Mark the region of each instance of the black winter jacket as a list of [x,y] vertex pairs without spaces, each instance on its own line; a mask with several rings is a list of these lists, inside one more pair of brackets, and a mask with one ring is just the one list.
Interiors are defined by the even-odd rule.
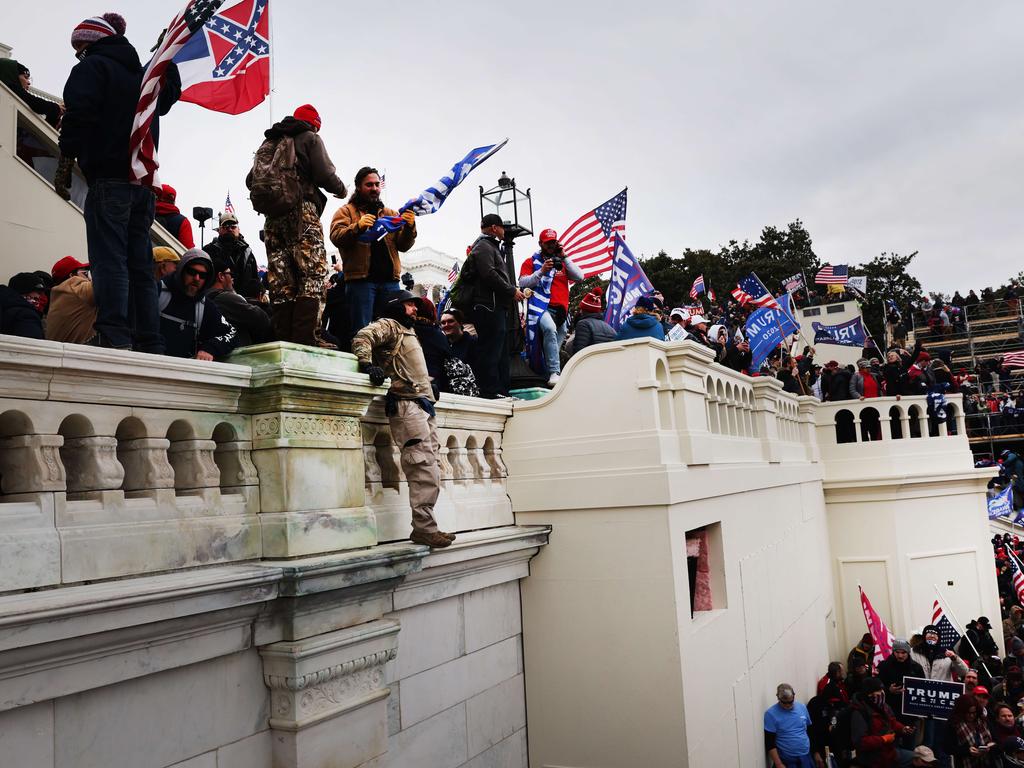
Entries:
[[228,235],[219,236],[204,246],[203,250],[215,260],[219,258],[223,259],[229,263],[232,271],[235,291],[243,297],[251,299],[258,299],[263,291],[258,272],[258,265],[250,247],[243,237],[234,238]]
[[[186,296],[181,281],[182,271],[190,264],[205,262],[211,274],[212,282],[213,266],[208,256],[198,251],[190,251],[183,256],[176,271],[161,280],[159,285],[160,327],[165,343],[165,355],[191,359],[200,351],[205,351],[217,359],[225,358],[238,344],[237,332],[223,317],[216,303],[206,299],[207,287],[195,297]],[[167,293],[171,298],[164,307]],[[197,328],[197,319],[202,315]]]
[[602,313],[584,313],[576,320],[575,331],[570,350],[570,355],[574,355],[583,349],[591,345],[616,341],[617,333],[609,324],[604,321]]
[[[61,154],[76,159],[90,185],[98,179],[128,180],[130,176],[129,140],[139,98],[144,69],[134,48],[122,34],[99,39],[85,50],[85,56],[70,72],[63,94],[66,112],[62,124],[59,142]],[[180,78],[176,65],[168,66],[152,124],[154,143],[159,143],[159,116],[166,114],[180,96]]]
[[481,236],[473,244],[467,262],[470,267],[469,274],[464,274],[464,278],[472,288],[471,299],[468,303],[469,307],[482,306],[491,309],[499,307],[509,308],[513,306],[516,289],[516,283],[510,267],[506,262],[498,240],[489,236]]
[[41,316],[36,310],[23,296],[7,286],[0,284],[0,334],[40,339],[44,338]]

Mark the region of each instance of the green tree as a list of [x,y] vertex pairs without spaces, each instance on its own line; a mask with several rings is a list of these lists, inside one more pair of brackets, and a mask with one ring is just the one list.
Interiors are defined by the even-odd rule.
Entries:
[[[906,271],[918,252],[916,251],[906,256],[885,252],[866,263],[856,266],[851,270],[854,274],[867,276],[868,280],[866,301],[862,302],[862,314],[872,336],[880,346],[884,344],[884,331],[885,299],[894,299],[902,313],[910,300],[918,300],[922,295],[922,287],[918,279]],[[910,318],[904,318],[908,323]]]

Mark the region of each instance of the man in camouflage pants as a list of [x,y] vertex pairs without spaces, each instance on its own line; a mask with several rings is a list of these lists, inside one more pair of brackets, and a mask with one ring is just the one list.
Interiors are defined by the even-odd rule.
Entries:
[[303,191],[302,207],[281,216],[267,216],[264,231],[268,260],[268,280],[274,327],[278,340],[329,348],[336,348],[321,337],[320,326],[328,267],[320,217],[328,201],[321,188],[343,199],[346,194],[345,185],[338,177],[324,145],[318,134],[321,124],[320,116],[311,105],[304,105],[264,133],[268,140],[290,135],[294,141],[298,171]]
[[423,352],[415,332],[416,297],[408,291],[399,291],[392,296],[383,309],[381,318],[358,331],[352,340],[352,351],[359,361],[359,369],[368,375],[372,384],[379,386],[390,376],[391,382],[385,404],[392,437],[400,447],[401,466],[408,484],[409,498],[412,514],[411,541],[435,548],[445,548],[455,540],[456,536],[439,530],[432,511],[439,495],[440,475],[438,465],[439,442],[435,425],[434,398]]

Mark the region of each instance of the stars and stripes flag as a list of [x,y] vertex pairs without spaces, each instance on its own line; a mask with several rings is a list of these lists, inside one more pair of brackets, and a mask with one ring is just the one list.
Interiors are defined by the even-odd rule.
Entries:
[[195,33],[203,27],[221,4],[221,0],[190,0],[187,6],[172,19],[145,70],[141,84],[140,95],[129,141],[130,167],[133,182],[151,187],[159,187],[157,172],[159,165],[156,155],[156,148],[151,129],[167,69],[174,57]]
[[939,645],[944,649],[952,649],[961,638],[962,634],[954,625],[951,620],[950,616],[945,613],[938,599],[935,599],[933,604],[932,623],[939,631]]
[[777,301],[754,273],[750,273],[738,281],[737,288],[731,292],[733,297],[743,306],[751,304],[758,308],[769,307],[781,309]]
[[697,300],[698,296],[705,292],[705,285],[702,273],[696,277],[689,292],[689,296],[694,300]]
[[849,277],[848,265],[838,265],[834,266],[830,265],[822,268],[816,275],[815,280],[815,284],[838,285],[845,285]]
[[611,270],[614,253],[613,239],[616,234],[624,240],[627,198],[627,189],[623,189],[620,193],[580,217],[564,230],[559,240],[563,248],[564,256],[571,259],[582,272],[585,278],[602,274]]
[[203,30],[191,38],[174,57],[182,82],[181,101],[190,102],[211,110],[229,114],[240,114],[252,109],[264,101],[270,92],[270,70],[271,44],[269,0],[239,0],[207,21]]
[[1017,368],[1024,367],[1024,351],[1018,351],[1004,354],[1002,360],[1002,366],[1009,368]]
[[876,669],[878,663],[891,655],[894,636],[874,609],[862,588],[858,586],[862,608],[869,631],[875,643],[872,665],[872,672]]
[[1012,582],[1019,603],[1024,604],[1024,570],[1016,557],[1012,552],[1007,552],[1011,574]]
[[[429,187],[422,193],[406,202],[399,210],[399,214],[411,211],[418,217],[434,213],[441,207],[451,193],[473,170],[506,145],[508,141],[507,137],[499,143],[475,148],[453,166],[449,175],[444,176],[433,186]],[[401,216],[380,216],[372,226],[358,237],[361,242],[374,242],[382,239],[389,233],[398,231],[405,224]]]
[[230,192],[228,191],[225,202],[224,207],[224,213],[228,214],[235,215],[235,209],[231,201]]
[[805,287],[802,273],[797,273],[781,281],[783,289],[788,292],[792,292]]
[[460,264],[456,260],[448,274],[448,281],[449,287],[453,285],[460,271]]

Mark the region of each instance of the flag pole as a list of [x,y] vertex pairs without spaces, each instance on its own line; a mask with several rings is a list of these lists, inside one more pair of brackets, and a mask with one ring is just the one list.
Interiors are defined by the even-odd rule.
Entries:
[[992,675],[985,662],[982,655],[971,640],[952,612],[943,594],[938,587],[936,582],[932,584],[941,605],[945,608],[945,612],[958,631],[963,630],[961,633],[962,638],[966,640],[975,653],[986,673],[991,680]]
[[268,104],[268,127],[272,128],[274,124],[273,101],[275,78],[275,70],[276,50],[274,46],[274,14],[269,11],[269,4],[265,6],[266,11],[270,16],[268,23],[268,33],[270,45],[270,76],[269,91],[267,100]]

